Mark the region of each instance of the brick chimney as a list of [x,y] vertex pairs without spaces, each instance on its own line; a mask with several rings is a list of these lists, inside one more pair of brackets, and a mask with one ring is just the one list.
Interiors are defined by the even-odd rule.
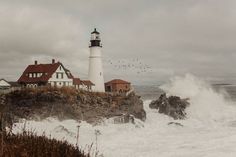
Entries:
[[35,63],[36,66],[38,63],[36,59],[34,63]]
[[55,62],[55,59],[52,59],[52,64],[56,63]]

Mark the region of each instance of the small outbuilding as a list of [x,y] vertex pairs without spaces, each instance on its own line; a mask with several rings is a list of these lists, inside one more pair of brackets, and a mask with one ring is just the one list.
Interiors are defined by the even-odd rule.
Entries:
[[131,84],[130,82],[119,79],[114,79],[110,81],[105,83],[105,88],[106,92],[115,92],[122,93],[127,92],[131,90]]
[[4,79],[0,79],[0,90],[6,90],[11,88],[11,86],[9,82],[8,82]]

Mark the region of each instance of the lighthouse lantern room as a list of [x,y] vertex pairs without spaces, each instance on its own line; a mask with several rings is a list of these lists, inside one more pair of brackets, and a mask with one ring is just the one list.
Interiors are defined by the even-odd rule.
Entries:
[[90,44],[89,49],[90,47],[89,65],[89,77],[88,75],[90,82],[91,80],[93,84],[94,82],[94,86],[92,90],[96,92],[105,92],[104,81],[102,63],[102,56],[101,52],[102,46],[101,41],[100,34],[95,28],[93,32],[91,34]]

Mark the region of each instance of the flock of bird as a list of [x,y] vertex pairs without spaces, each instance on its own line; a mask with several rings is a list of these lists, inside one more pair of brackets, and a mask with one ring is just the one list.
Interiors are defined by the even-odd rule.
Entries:
[[106,64],[107,64],[113,68],[113,69],[117,70],[121,70],[125,71],[127,70],[131,70],[137,73],[137,74],[141,74],[145,73],[152,72],[152,70],[151,66],[141,61],[141,59],[137,58],[132,58],[134,59],[118,60],[115,61],[111,59],[104,60]]

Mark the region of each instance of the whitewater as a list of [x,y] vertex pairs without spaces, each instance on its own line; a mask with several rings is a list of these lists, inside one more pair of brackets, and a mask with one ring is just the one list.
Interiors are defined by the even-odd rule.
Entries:
[[[134,124],[114,124],[111,119],[105,121],[101,125],[93,126],[85,122],[80,122],[73,120],[60,121],[54,118],[49,118],[42,121],[24,121],[14,124],[13,132],[21,132],[23,127],[40,135],[44,134],[49,137],[67,141],[72,144],[76,144],[76,140],[79,124],[79,138],[78,143],[81,148],[89,152],[89,146],[92,144],[91,152],[94,152],[96,148],[96,141],[95,130],[99,130],[100,134],[97,137],[97,146],[100,156],[109,157],[195,157],[236,157],[236,106],[234,102],[227,98],[227,93],[224,91],[216,91],[204,81],[192,75],[188,74],[182,77],[175,77],[166,84],[160,87],[169,95],[176,95],[185,98],[189,98],[190,105],[187,109],[187,120],[175,120],[163,114],[159,114],[157,110],[148,108],[151,100],[144,100],[144,107],[147,114],[147,118],[145,122],[136,119]],[[181,123],[184,127],[177,125],[168,125],[169,122],[176,122]]]

